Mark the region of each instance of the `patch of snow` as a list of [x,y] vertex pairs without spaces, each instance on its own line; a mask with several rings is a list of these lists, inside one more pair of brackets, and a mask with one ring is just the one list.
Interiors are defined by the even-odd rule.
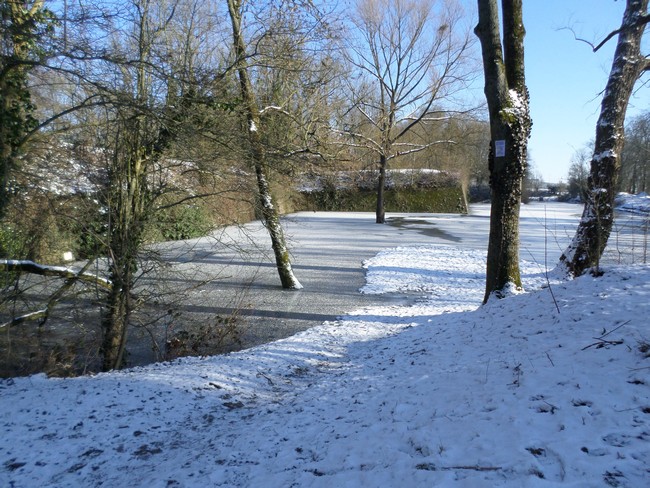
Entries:
[[526,107],[526,103],[525,102],[516,90],[510,88],[509,92],[509,96],[512,103],[513,108],[518,110],[522,110]]
[[607,158],[613,158],[617,157],[616,153],[611,150],[607,150],[593,155],[593,160],[597,162],[599,162]]
[[[470,247],[442,246],[395,247],[367,260],[366,293],[417,293],[422,297],[411,306],[367,307],[284,340],[223,356],[185,359],[91,377],[51,380],[42,375],[0,381],[0,486],[133,486],[202,486],[221,487],[442,486],[447,487],[646,486],[650,467],[650,328],[650,265],[606,267],[604,277],[584,276],[568,283],[546,276],[538,261],[522,265],[522,278],[529,292],[481,305],[485,251]],[[539,216],[550,234],[554,219],[539,207],[521,208]],[[485,209],[480,207],[475,218],[480,222]],[[522,239],[534,239],[524,231]]]
[[270,195],[263,195],[262,198],[263,207],[270,210],[274,208],[274,206],[272,202],[272,199]]
[[618,193],[615,201],[617,210],[638,214],[650,215],[650,197],[644,191],[635,195],[624,193]]

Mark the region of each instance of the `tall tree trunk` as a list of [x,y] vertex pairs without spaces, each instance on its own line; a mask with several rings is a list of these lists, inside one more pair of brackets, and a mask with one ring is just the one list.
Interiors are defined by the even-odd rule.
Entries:
[[377,192],[376,215],[376,223],[381,224],[385,223],[385,217],[384,200],[386,181],[387,159],[385,154],[380,154],[379,171],[379,176],[377,184]]
[[570,276],[579,276],[589,269],[593,269],[597,273],[599,264],[613,226],[614,216],[614,200],[616,195],[620,173],[620,157],[624,142],[624,123],[627,106],[636,82],[644,71],[650,69],[650,62],[640,52],[643,33],[648,22],[648,0],[628,0],[624,14],[621,27],[618,31],[618,41],[610,73],[601,105],[601,112],[597,123],[595,145],[592,158],[586,198],[582,217],[573,240],[560,258],[560,263]]
[[152,123],[142,111],[147,106],[149,89],[145,66],[149,56],[150,37],[149,26],[149,0],[142,0],[138,28],[138,64],[136,72],[135,98],[132,102],[134,106],[124,114],[115,138],[115,146],[109,178],[109,246],[112,289],[108,297],[102,323],[103,336],[102,353],[104,371],[121,368],[124,364],[127,334],[132,310],[131,296],[133,292],[138,253],[142,244],[145,223],[150,202],[150,191],[147,184],[147,174],[152,158],[160,156],[156,148],[165,137],[166,132],[158,130],[157,141],[148,140],[145,134],[150,131]]
[[490,181],[492,199],[484,303],[492,296],[501,297],[506,295],[512,287],[521,288],[519,265],[519,215],[523,178],[525,173],[527,156],[527,141],[529,137],[531,124],[528,105],[528,94],[525,84],[523,43],[525,32],[522,20],[522,0],[502,0],[502,7],[504,23],[504,42],[502,51],[500,35],[498,9],[496,0],[478,0],[479,21],[475,31],[481,43],[485,80],[485,91],[490,117],[491,141],[489,157]]
[[260,114],[246,66],[243,62],[246,58],[246,47],[241,28],[241,0],[228,0],[228,7],[232,26],[235,55],[239,63],[238,70],[242,99],[246,110],[248,138],[251,148],[251,155],[255,169],[259,194],[262,207],[263,218],[270,235],[277,268],[283,289],[301,289],[302,286],[293,272],[283,230],[280,221],[278,211],[274,205],[269,186],[268,171],[266,160],[266,152],[259,131],[261,125]]
[[113,263],[111,277],[112,287],[106,303],[107,308],[102,318],[103,338],[101,350],[102,358],[102,370],[107,371],[121,368],[125,361],[125,354],[129,321],[132,306],[130,300],[133,283],[133,279],[131,266],[124,263]]
[[127,125],[124,138],[117,136],[113,167],[110,174],[108,207],[110,215],[109,238],[111,291],[108,296],[102,322],[103,338],[102,347],[103,371],[118,369],[124,365],[126,341],[130,318],[133,307],[131,300],[137,268],[137,258],[141,245],[149,198],[149,194],[146,183],[147,155],[140,136],[142,130],[139,119],[131,126]]

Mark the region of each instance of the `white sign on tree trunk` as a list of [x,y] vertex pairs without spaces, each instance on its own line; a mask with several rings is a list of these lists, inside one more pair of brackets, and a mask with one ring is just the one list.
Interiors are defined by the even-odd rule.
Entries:
[[505,155],[505,140],[496,140],[495,143],[495,157],[504,157]]

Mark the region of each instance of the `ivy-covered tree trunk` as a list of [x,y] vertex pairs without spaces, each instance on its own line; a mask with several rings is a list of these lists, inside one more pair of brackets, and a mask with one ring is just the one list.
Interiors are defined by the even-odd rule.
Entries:
[[601,104],[601,110],[597,125],[594,152],[592,157],[584,208],[581,220],[571,243],[560,258],[560,264],[570,276],[579,276],[591,268],[596,272],[613,226],[614,216],[614,201],[618,187],[620,171],[620,160],[624,142],[624,124],[627,106],[636,82],[643,72],[650,69],[650,61],[641,54],[641,44],[643,33],[650,20],[648,12],[648,0],[628,0],[621,25],[618,31],[618,41],[610,73]]
[[246,113],[247,123],[247,132],[251,150],[251,156],[254,165],[263,219],[269,232],[275,257],[277,268],[283,288],[296,290],[303,287],[293,273],[290,258],[278,212],[274,205],[269,185],[268,168],[266,161],[266,152],[259,131],[261,124],[259,108],[257,104],[248,72],[244,61],[246,57],[246,47],[241,28],[241,0],[228,0],[228,7],[232,26],[235,55],[239,63],[238,73],[242,98]]
[[43,0],[36,1],[4,1],[0,3],[0,96],[0,219],[4,215],[9,199],[9,184],[11,172],[15,167],[24,138],[37,123],[32,114],[34,110],[27,84],[28,73],[33,67],[39,50],[38,45],[45,33],[52,27],[52,14],[43,5]]
[[8,192],[10,174],[15,164],[16,157],[15,152],[16,147],[11,140],[15,139],[11,133],[10,123],[8,119],[11,117],[11,107],[13,104],[13,95],[4,80],[0,80],[0,218],[3,217],[7,206],[9,202],[9,190]]
[[501,43],[498,8],[496,0],[478,0],[479,20],[475,32],[481,42],[485,82],[485,93],[488,104],[490,119],[491,141],[488,165],[490,170],[491,202],[490,230],[487,260],[485,302],[492,296],[503,297],[512,289],[522,288],[519,267],[519,214],[523,179],[527,160],[527,141],[530,135],[531,122],[529,113],[527,89],[525,85],[523,44],[525,32],[522,19],[522,0],[502,0],[503,24],[503,49]]

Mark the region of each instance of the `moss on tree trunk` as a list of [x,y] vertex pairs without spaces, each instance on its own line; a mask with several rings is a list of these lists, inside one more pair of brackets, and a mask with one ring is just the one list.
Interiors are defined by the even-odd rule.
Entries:
[[503,24],[503,49],[501,43],[497,0],[478,0],[479,21],[475,31],[481,43],[485,81],[485,91],[490,117],[491,140],[489,160],[490,182],[492,200],[484,302],[492,296],[501,297],[506,295],[511,287],[521,288],[519,265],[519,213],[522,183],[526,167],[528,140],[532,123],[529,116],[528,95],[525,83],[523,41],[525,33],[522,18],[522,0],[502,0]]

